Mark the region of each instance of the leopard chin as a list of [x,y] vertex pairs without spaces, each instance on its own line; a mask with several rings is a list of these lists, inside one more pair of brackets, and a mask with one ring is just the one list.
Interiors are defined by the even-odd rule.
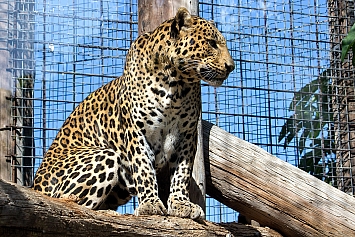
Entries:
[[207,80],[203,80],[206,82],[211,86],[216,87],[220,87],[223,83],[225,79],[217,79],[218,78],[211,80],[212,79]]
[[[225,71],[219,70],[215,70],[207,66],[208,67],[202,68],[201,68],[199,72],[201,76],[203,81],[207,82],[210,86],[217,87],[221,86],[223,83],[228,77],[231,71],[229,70]],[[230,67],[232,68],[232,70],[234,69],[234,65]]]

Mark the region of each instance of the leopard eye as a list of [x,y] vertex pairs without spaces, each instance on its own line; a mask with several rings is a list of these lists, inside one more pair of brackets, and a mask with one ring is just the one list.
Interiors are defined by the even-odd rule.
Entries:
[[209,40],[208,39],[208,43],[215,49],[217,49],[218,48],[216,40],[211,40],[213,39]]

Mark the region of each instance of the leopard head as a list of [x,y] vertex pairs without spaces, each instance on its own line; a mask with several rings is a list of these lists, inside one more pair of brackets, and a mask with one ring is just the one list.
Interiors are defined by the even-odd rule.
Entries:
[[202,80],[208,83],[209,85],[219,87],[228,76],[235,68],[235,64],[228,50],[225,39],[212,21],[208,21],[199,17],[190,15],[187,9],[181,7],[171,22],[170,33],[170,40],[173,45],[172,50],[170,53],[170,59],[174,67],[186,82],[195,82]]

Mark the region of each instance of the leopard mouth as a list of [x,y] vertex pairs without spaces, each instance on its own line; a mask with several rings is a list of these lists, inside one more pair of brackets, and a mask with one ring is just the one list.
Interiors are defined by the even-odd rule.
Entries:
[[205,68],[201,68],[200,70],[200,74],[202,78],[203,81],[207,82],[210,86],[217,87],[221,86],[223,84],[224,80],[226,80],[229,74],[229,72],[220,72],[215,70],[211,70],[211,69],[207,67]]
[[225,79],[217,79],[218,78],[211,80],[212,79],[208,80],[203,80],[206,82],[211,86],[216,87],[220,87],[223,83]]

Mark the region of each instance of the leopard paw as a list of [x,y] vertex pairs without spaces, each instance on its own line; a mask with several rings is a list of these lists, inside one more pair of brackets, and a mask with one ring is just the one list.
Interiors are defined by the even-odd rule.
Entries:
[[81,198],[80,198],[77,196],[73,194],[68,195],[70,196],[61,196],[58,198],[62,201],[68,202],[72,202],[76,203],[80,201],[81,200],[83,199]]
[[168,214],[172,216],[175,216],[185,218],[189,218],[195,220],[201,220],[205,219],[205,215],[203,209],[198,205],[186,200],[184,201],[179,200],[176,198],[169,198],[168,203]]
[[108,209],[106,210],[97,210],[97,212],[104,214],[110,215],[113,216],[113,215],[120,216],[121,214],[113,210]]
[[135,210],[133,214],[137,216],[142,215],[167,215],[167,211],[164,205],[160,199],[158,198],[147,198],[141,203],[139,205]]

